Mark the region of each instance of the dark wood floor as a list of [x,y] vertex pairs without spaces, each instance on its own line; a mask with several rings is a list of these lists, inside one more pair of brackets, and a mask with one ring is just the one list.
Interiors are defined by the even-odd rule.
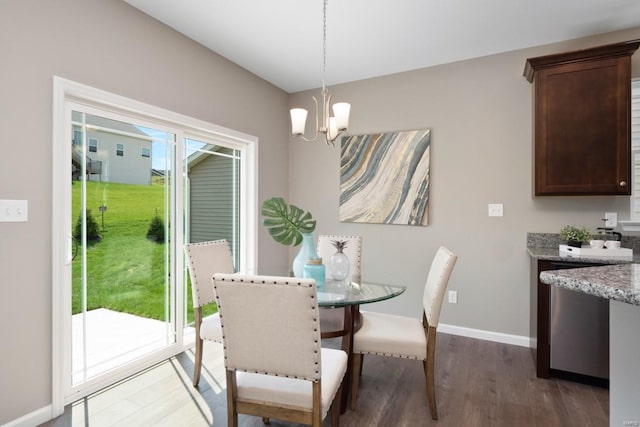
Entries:
[[[441,427],[456,426],[608,426],[609,394],[606,389],[560,380],[542,380],[536,378],[530,350],[526,348],[438,333],[436,362],[436,380],[437,400],[440,418],[437,422],[431,420],[426,399],[426,387],[421,362],[373,356],[365,357],[357,411],[348,411],[340,418],[341,426],[437,426]],[[199,389],[194,389],[191,384],[193,353],[189,351],[109,388],[67,407],[64,414],[44,426],[227,426],[224,370],[221,345],[205,344],[205,360]],[[263,426],[260,418],[239,416],[240,427]],[[290,426],[294,425],[273,420],[271,426]],[[324,426],[331,425],[326,419]]]

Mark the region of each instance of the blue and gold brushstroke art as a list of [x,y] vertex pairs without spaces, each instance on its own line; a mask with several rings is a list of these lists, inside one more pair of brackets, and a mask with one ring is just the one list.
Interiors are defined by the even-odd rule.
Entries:
[[429,173],[430,147],[430,129],[349,136],[343,139],[341,147],[340,190],[340,222],[350,222],[387,224],[428,225]]

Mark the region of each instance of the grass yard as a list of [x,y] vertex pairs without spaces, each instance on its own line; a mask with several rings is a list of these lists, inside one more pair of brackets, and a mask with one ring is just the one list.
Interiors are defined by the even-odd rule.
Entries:
[[[160,320],[167,320],[168,316],[165,312],[165,267],[165,243],[157,243],[146,238],[147,230],[156,213],[166,222],[164,211],[164,186],[157,182],[150,186],[94,182],[87,182],[87,206],[97,223],[103,240],[87,244],[87,309],[104,308]],[[82,310],[81,288],[82,278],[82,258],[80,253],[73,262],[73,278],[72,309],[74,314]],[[73,195],[73,225],[75,226],[80,210],[81,183],[74,180],[72,189]],[[191,291],[189,282],[186,296],[188,311],[188,322],[193,322],[193,311],[191,301]],[[108,207],[104,215],[104,228],[100,209],[101,204]],[[208,311],[215,312],[215,306]]]

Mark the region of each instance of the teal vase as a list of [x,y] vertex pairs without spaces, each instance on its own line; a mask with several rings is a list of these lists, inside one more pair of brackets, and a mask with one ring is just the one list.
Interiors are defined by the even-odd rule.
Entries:
[[295,277],[304,278],[304,266],[307,261],[312,258],[318,258],[315,247],[313,233],[301,233],[303,238],[299,251],[293,261],[293,273]]

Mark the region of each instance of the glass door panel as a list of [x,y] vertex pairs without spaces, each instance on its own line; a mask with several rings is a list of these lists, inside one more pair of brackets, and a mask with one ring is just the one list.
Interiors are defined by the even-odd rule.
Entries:
[[72,115],[72,165],[71,170],[72,230],[77,249],[72,265],[72,360],[71,364],[72,388],[176,343],[170,275],[171,257],[170,245],[172,209],[172,167],[175,149],[175,135],[134,124],[73,110]]
[[[203,141],[202,138],[185,138],[184,143],[184,164],[183,168],[186,178],[184,184],[185,228],[185,243],[193,243],[214,240],[225,239],[229,242],[234,258],[234,264],[237,271],[239,267],[240,241],[239,236],[240,190],[240,176],[241,154],[240,150],[218,145],[212,142]],[[191,301],[191,284],[185,268],[186,286],[185,311],[186,317],[185,324],[192,324],[194,319]],[[204,316],[217,312],[215,305],[203,307]]]

